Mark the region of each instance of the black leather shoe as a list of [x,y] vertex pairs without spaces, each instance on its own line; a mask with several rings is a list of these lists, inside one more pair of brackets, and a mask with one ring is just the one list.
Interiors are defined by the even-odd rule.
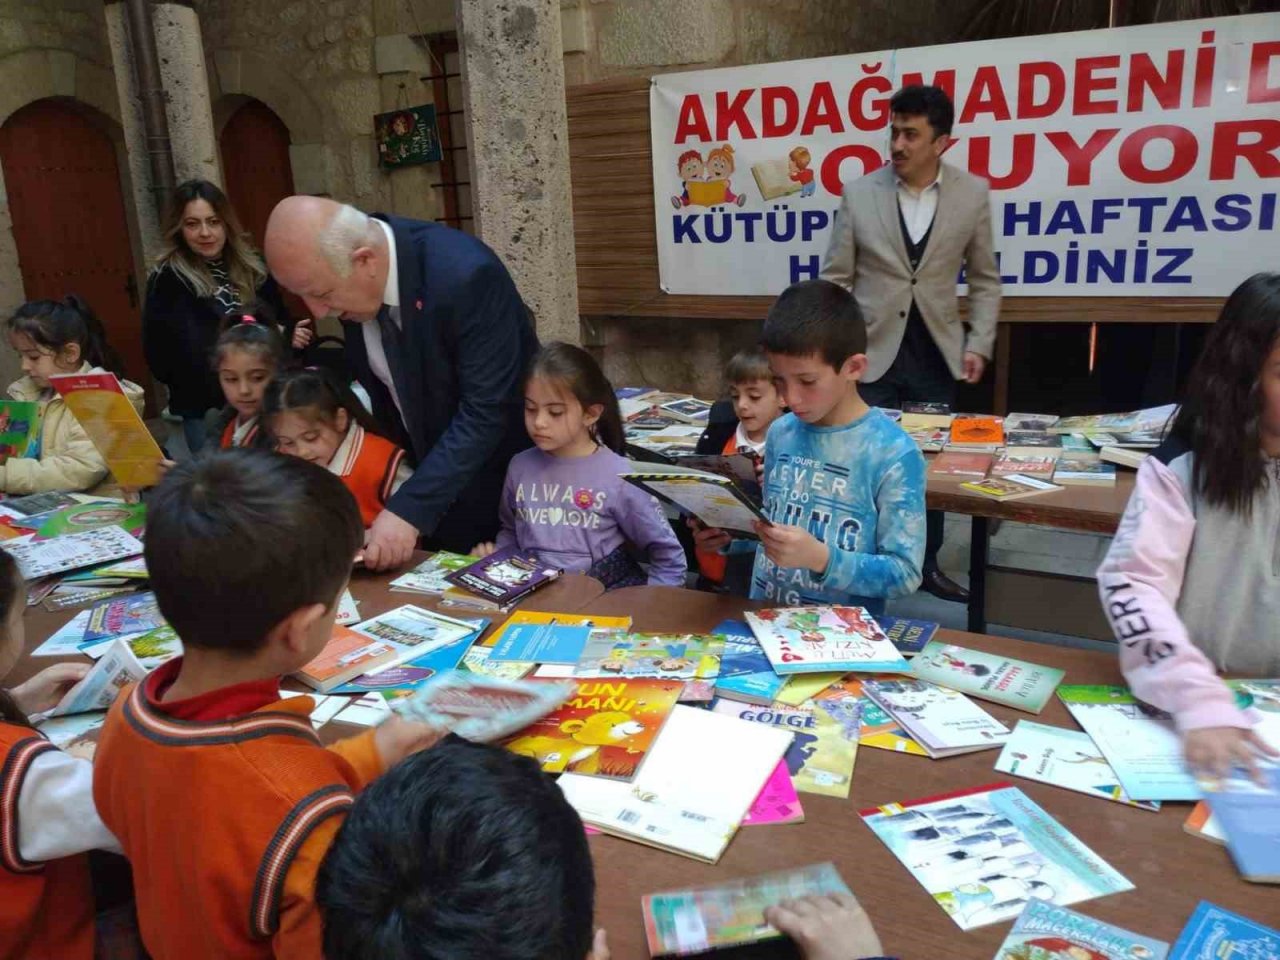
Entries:
[[921,588],[941,600],[968,604],[970,597],[969,591],[945,575],[938,566],[934,566],[924,569],[922,577]]

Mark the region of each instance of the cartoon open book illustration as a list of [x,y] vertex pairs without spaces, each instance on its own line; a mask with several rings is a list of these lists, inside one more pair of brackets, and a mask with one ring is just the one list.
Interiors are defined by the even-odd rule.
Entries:
[[797,181],[791,179],[787,158],[777,158],[752,165],[751,171],[763,199],[767,201],[780,197],[800,192],[801,184]]

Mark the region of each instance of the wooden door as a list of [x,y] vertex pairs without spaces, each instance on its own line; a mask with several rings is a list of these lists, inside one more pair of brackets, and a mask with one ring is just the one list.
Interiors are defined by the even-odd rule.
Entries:
[[148,377],[141,341],[140,305],[115,146],[109,136],[78,108],[57,99],[35,101],[15,112],[0,128],[0,158],[26,299],[59,299],[72,292],[86,299],[103,323],[109,343],[123,356],[128,376],[142,383]]

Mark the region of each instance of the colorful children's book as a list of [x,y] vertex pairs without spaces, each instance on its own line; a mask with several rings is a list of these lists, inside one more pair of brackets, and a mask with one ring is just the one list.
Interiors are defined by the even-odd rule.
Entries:
[[1183,825],[1184,831],[1193,836],[1221,845],[1226,846],[1226,837],[1220,825],[1214,816],[1207,802],[1202,800],[1196,803]]
[[1002,502],[1023,499],[1064,489],[1060,486],[1034,476],[1019,474],[1011,474],[1003,477],[993,477],[959,484],[961,489],[984,498]]
[[1059,698],[1109,762],[1126,793],[1133,800],[1193,801],[1202,798],[1201,789],[1184,764],[1181,740],[1169,716],[1137,701],[1125,687],[1100,685],[1061,685],[1058,690]]
[[1046,481],[1051,480],[1055,469],[1056,458],[1044,456],[1016,456],[1007,453],[994,462],[991,468],[991,477],[1006,477],[1012,474],[1017,474],[1034,477]]
[[1001,747],[1009,736],[1008,728],[960,693],[928,682],[912,678],[895,679],[868,679],[863,682],[862,691],[895,720],[935,759],[960,754]]
[[398,654],[377,669],[388,669],[416,658],[474,635],[473,621],[451,617],[412,605],[403,605],[357,624],[349,629],[370,639],[384,641],[396,650]]
[[519,610],[514,612],[488,637],[482,641],[483,646],[494,649],[506,641],[507,631],[530,626],[560,625],[584,627],[590,629],[612,629],[629,630],[632,624],[631,617],[597,616],[556,612],[530,611]]
[[135,536],[140,536],[145,528],[146,514],[146,504],[130,504],[108,501],[98,501],[71,506],[56,512],[40,525],[33,539],[37,541],[49,539],[67,534],[109,526],[117,526]]
[[[548,773],[570,772],[630,781],[678,700],[684,686],[681,682],[661,680],[593,679],[578,681],[562,704],[510,738],[504,745],[512,752],[535,758]],[[528,683],[554,682],[534,680]]]
[[788,731],[795,736],[784,758],[797,791],[833,797],[848,798],[857,748],[857,726],[848,731],[828,713],[813,706],[789,707],[779,704],[763,707],[721,699],[712,703],[713,712]]
[[1035,714],[1040,713],[1065,675],[1063,670],[945,643],[934,640],[912,661],[912,673],[917,677],[980,699],[984,699]]
[[489,658],[490,662],[508,662],[513,661],[549,664],[576,664],[582,655],[592,630],[591,626],[583,624],[559,623],[552,621],[548,623],[524,624],[507,622],[493,646]]
[[49,378],[51,386],[60,396],[99,452],[117,481],[125,487],[142,488],[156,485],[160,478],[159,468],[164,455],[129,399],[125,395],[116,376],[110,372],[53,376]]
[[75,573],[69,574],[61,579],[63,583],[79,583],[83,582],[108,579],[133,580],[147,580],[149,576],[144,557],[135,557]]
[[41,424],[40,403],[33,401],[21,401],[6,399],[0,401],[0,455],[9,458],[27,458],[38,457],[40,452]]
[[733,881],[717,887],[649,894],[641,899],[649,952],[652,957],[683,956],[781,938],[782,934],[764,921],[764,910],[784,900],[840,893],[847,895],[850,891],[830,862]]
[[1280,883],[1280,763],[1260,761],[1259,766],[1265,785],[1257,783],[1243,769],[1237,768],[1228,776],[1220,779],[1202,779],[1200,783],[1208,804],[1226,839],[1226,844],[1241,876],[1248,881],[1259,883]]
[[1129,798],[1120,785],[1113,769],[1087,734],[1079,731],[1045,725],[1027,720],[1020,720],[1015,726],[995,765],[997,771],[1061,787],[1091,796],[1103,798],[1147,810],[1159,811],[1161,804],[1155,801],[1136,801]]
[[994,960],[1058,960],[1064,958],[1095,960],[1165,960],[1170,946],[1166,942],[1155,940],[1091,918],[1067,908],[1032,899],[1019,915]]
[[832,673],[795,674],[788,677],[783,687],[775,697],[775,702],[794,707],[801,706],[846,676],[843,672],[830,672]]
[[1180,934],[1169,955],[1169,960],[1280,960],[1280,931],[1226,910],[1207,901],[1201,901]]
[[777,673],[782,676],[801,673],[832,672],[910,672],[910,665],[889,640],[875,620],[865,608],[842,606],[809,606],[746,611],[745,617]]
[[317,691],[326,693],[354,678],[388,664],[397,656],[397,649],[384,641],[372,640],[366,635],[336,624],[330,639],[320,654],[292,675]]
[[726,620],[715,626],[712,633],[725,637],[725,648],[715,686],[715,695],[749,703],[770,704],[784,687],[786,680],[775,672],[763,649],[748,625],[744,621]]
[[393,700],[393,709],[405,717],[474,741],[489,742],[501,739],[527,727],[556,708],[572,690],[572,685],[559,682],[507,681],[460,671],[451,671],[436,675],[421,685],[409,696]]
[[986,476],[995,458],[989,453],[980,453],[946,450],[934,458],[928,469],[928,474],[932,476],[959,478],[982,478]]
[[67,535],[44,541],[34,541],[28,537],[0,541],[0,548],[10,553],[17,562],[24,578],[30,580],[140,555],[143,551],[143,544],[119,527],[111,526]]
[[146,592],[107,600],[99,603],[90,609],[88,621],[82,643],[91,644],[116,636],[145,632],[156,629],[166,623],[161,613],[154,593]]
[[715,680],[719,674],[725,643],[724,637],[715,635],[634,633],[622,629],[592,629],[573,673],[576,678],[612,677],[637,678],[644,677],[690,681],[701,680]]
[[1057,461],[1053,477],[1053,482],[1062,485],[1086,485],[1099,486],[1114,485],[1116,478],[1116,466],[1097,460],[1070,459],[1064,458]]
[[939,628],[939,624],[928,621],[883,615],[875,618],[888,638],[905,658],[909,659],[917,655],[924,646],[931,641]]
[[29,517],[57,510],[82,502],[70,494],[57,491],[50,491],[17,497],[7,497],[0,501],[0,512],[7,516]]
[[694,707],[677,705],[633,782],[625,783],[567,773],[558,780],[563,793],[586,823],[603,831],[707,862],[716,863],[777,766],[792,739],[790,732],[764,724],[755,724]]
[[1034,899],[1064,906],[1133,888],[1132,884],[1021,791],[1004,782],[927,798],[861,810],[863,820],[964,931],[1014,918]]
[[439,551],[408,572],[391,581],[390,589],[400,591],[415,592],[431,595],[442,595],[452,584],[445,578],[448,574],[468,567],[476,562],[478,558],[446,551]]
[[488,658],[493,648],[480,645],[472,645],[465,653],[457,669],[482,676],[511,681],[523,679],[535,669],[537,665],[533,663],[507,662],[490,662]]
[[781,824],[803,822],[804,814],[792,779],[785,759],[779,763],[742,821],[743,826],[754,825]]
[[449,583],[503,606],[509,606],[557,579],[564,571],[543,563],[534,555],[521,553],[516,547],[506,547],[466,567],[446,573],[445,578]]
[[737,538],[756,539],[755,523],[770,524],[753,492],[726,477],[713,473],[660,464],[644,463],[620,474],[622,479],[701,521],[707,526],[731,531]]
[[129,684],[141,681],[147,673],[124,640],[116,640],[85,677],[73,686],[56,706],[48,712],[49,717],[105,710],[109,709],[122,689]]
[[[409,691],[419,686],[431,677],[457,668],[471,647],[479,633],[487,625],[487,621],[479,619],[471,621],[477,625],[472,633],[457,641],[430,651],[402,663],[356,677],[332,690],[336,694],[361,694],[371,691]],[[510,679],[520,679],[519,675]]]
[[[183,646],[181,640],[173,628],[166,624],[140,635],[122,637],[145,671],[149,672],[161,665],[183,654]],[[100,655],[96,651],[106,648],[107,644],[103,643],[85,653],[96,660]]]
[[949,447],[982,449],[987,448],[995,449],[1002,445],[1004,437],[1001,418],[969,416],[957,416],[952,420]]
[[907,733],[905,729],[874,701],[863,695],[862,680],[850,677],[837,682],[814,698],[814,705],[841,723],[846,730],[857,729],[860,746],[919,756],[928,756],[928,752]]

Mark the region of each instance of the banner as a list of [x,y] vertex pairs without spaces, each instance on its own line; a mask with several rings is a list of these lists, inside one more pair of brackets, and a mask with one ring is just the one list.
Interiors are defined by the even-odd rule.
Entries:
[[1252,272],[1280,269],[1280,246],[1276,237],[1280,183],[1280,15],[1257,15],[919,48],[656,76],[649,97],[661,286],[669,294],[775,295],[794,281],[818,276],[844,183],[881,167],[888,157],[889,97],[904,85],[923,82],[946,88],[956,105],[955,142],[943,159],[990,181],[993,226],[1006,296],[1225,296]]

